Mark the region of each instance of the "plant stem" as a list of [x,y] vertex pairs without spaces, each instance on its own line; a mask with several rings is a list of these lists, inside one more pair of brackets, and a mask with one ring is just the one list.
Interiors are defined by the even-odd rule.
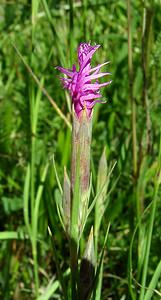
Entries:
[[83,15],[82,22],[83,20],[83,36],[85,41],[86,41],[87,35],[87,28],[86,24],[87,16],[87,0],[82,0]]
[[34,134],[32,131],[31,144],[31,219],[33,216],[34,207],[35,199],[35,148],[36,144],[35,146],[36,141],[35,140]]
[[69,37],[70,53],[70,63],[72,63],[73,49],[74,47],[73,42],[74,26],[74,11],[73,0],[69,0],[70,11],[69,12],[69,19],[70,17],[69,22]]
[[77,245],[74,239],[72,237],[70,240],[70,256],[71,272],[71,286],[72,296],[72,300],[77,300],[78,298],[77,289],[78,269],[78,264],[77,249]]
[[133,172],[134,178],[136,178],[137,170],[137,146],[136,127],[136,106],[135,101],[133,95],[133,71],[132,52],[132,45],[131,26],[131,1],[129,0],[127,0],[127,8],[128,26],[128,64],[129,82],[129,95],[131,104],[132,118],[132,138],[133,156]]
[[154,197],[152,205],[151,215],[150,216],[150,221],[148,229],[148,233],[147,242],[146,252],[143,269],[143,273],[142,277],[141,286],[142,286],[140,295],[139,299],[142,300],[144,299],[145,289],[147,275],[149,259],[152,236],[153,229],[155,216],[157,201],[157,196],[159,187],[159,183],[157,179],[157,182],[155,186]]
[[90,154],[91,134],[92,130],[91,129],[92,119],[88,120],[86,113],[85,111],[79,120],[73,111],[72,141],[72,152],[71,175],[71,184],[72,198],[71,209],[70,232],[70,248],[71,268],[72,290],[72,298],[73,300],[77,299],[79,286],[78,273],[78,258],[79,242],[82,231],[82,228],[84,228],[84,221],[87,215],[88,201],[89,178],[90,176]]
[[142,276],[141,286],[142,286],[140,295],[139,300],[143,300],[144,298],[145,292],[145,288],[147,276],[149,259],[150,251],[152,236],[153,229],[155,218],[156,209],[157,203],[157,198],[159,189],[161,182],[161,133],[160,136],[160,143],[158,159],[158,164],[155,178],[154,179],[154,195],[153,199],[151,212],[150,217],[149,226],[147,232],[148,232],[147,237],[146,253],[144,261]]
[[37,244],[35,240],[33,241],[32,242],[32,253],[33,255],[34,269],[35,285],[35,290],[36,298],[38,297],[39,291],[39,283],[38,268],[37,253]]
[[150,41],[153,15],[153,12],[151,8],[148,8],[144,7],[143,10],[143,16],[142,35],[142,62],[143,82],[143,96],[142,94],[144,109],[145,107],[146,119],[146,151],[148,154],[151,148],[151,128],[150,113],[149,109],[148,92],[147,87],[148,89],[148,66],[150,47],[151,46]]
[[[133,69],[132,50],[132,42],[131,23],[131,0],[127,0],[127,9],[128,29],[128,66],[129,86],[129,95],[131,106],[131,110],[132,114],[131,115],[132,135],[132,141],[133,169],[133,180],[134,178],[133,185],[133,194],[136,212],[137,214],[137,220],[140,220],[140,214],[138,214],[138,207],[140,207],[139,199],[137,198],[136,191],[136,187],[137,167],[137,145],[136,126],[136,106],[133,94]],[[130,291],[132,299],[135,297],[130,286]],[[140,235],[140,226],[139,228],[139,237]],[[139,252],[139,245],[138,247],[138,254]],[[132,218],[132,222],[134,223],[134,221]],[[132,226],[133,228],[133,223]]]
[[[35,197],[35,175],[36,177],[35,170],[35,161],[36,141],[36,129],[34,125],[35,123],[36,125],[35,118],[35,107],[36,103],[35,96],[35,89],[33,81],[31,81],[30,84],[30,100],[31,120],[31,224],[35,223],[34,222],[33,223],[34,219]],[[32,24],[31,37],[31,55],[30,59],[31,61],[31,67],[34,68],[34,52],[33,54],[35,38],[36,23],[37,11],[38,13],[39,0],[32,0],[32,5],[31,10],[32,8],[31,20]],[[33,224],[32,226],[32,235],[31,239],[32,245],[32,250],[34,265],[35,288],[35,293],[37,299],[39,292],[39,278],[38,271],[37,250],[37,236],[34,236],[34,231]]]

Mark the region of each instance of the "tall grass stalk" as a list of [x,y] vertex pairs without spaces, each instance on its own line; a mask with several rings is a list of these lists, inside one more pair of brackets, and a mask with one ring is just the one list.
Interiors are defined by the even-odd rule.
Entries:
[[141,256],[140,252],[141,246],[140,248],[142,235],[141,216],[141,211],[140,206],[141,208],[140,198],[137,194],[137,183],[138,169],[137,148],[137,140],[136,119],[136,105],[133,92],[134,77],[133,74],[133,68],[132,47],[132,29],[131,8],[131,0],[127,0],[127,10],[128,30],[128,66],[129,86],[129,96],[131,105],[131,109],[132,115],[131,114],[132,132],[132,143],[133,163],[133,199],[135,204],[135,208],[137,220],[139,222],[138,243],[138,268],[139,270],[140,254]]
[[[128,264],[128,282],[130,295],[132,300],[138,299],[137,298],[137,293],[138,292],[134,291],[133,279],[135,282],[135,279],[133,277],[133,258],[132,251],[133,253],[134,240],[136,236],[137,230],[139,230],[140,224],[140,223],[151,207],[152,202],[146,208],[143,213],[141,217],[141,221],[140,218],[136,225],[131,239],[129,251]],[[138,272],[138,269],[137,270]]]
[[158,264],[156,269],[150,282],[145,294],[144,299],[144,300],[148,300],[152,299],[153,294],[155,293],[159,296],[161,297],[161,293],[160,292],[156,290],[156,286],[158,283],[159,277],[160,279],[161,271],[161,260]]
[[132,51],[132,35],[131,8],[131,0],[127,0],[127,12],[128,30],[128,66],[129,84],[129,96],[131,104],[132,118],[132,140],[133,158],[133,173],[135,179],[137,172],[137,145],[136,126],[136,107],[135,100],[133,94],[133,70]]
[[[37,194],[35,189],[36,173],[36,165],[35,167],[36,159],[36,142],[37,126],[39,110],[40,101],[42,92],[39,88],[36,94],[34,83],[30,78],[29,92],[30,112],[31,143],[31,167],[27,171],[26,177],[26,181],[24,193],[24,217],[26,225],[29,235],[31,241],[33,258],[34,264],[33,263],[34,268],[35,286],[35,294],[38,298],[39,290],[39,277],[38,264],[37,251],[38,229],[39,207],[43,189],[43,185],[38,185]],[[31,17],[32,28],[31,33],[31,51],[30,62],[33,69],[34,67],[34,55],[33,53],[35,42],[36,19],[39,5],[39,1],[33,0],[31,8],[32,12]],[[47,170],[47,166],[46,166],[42,175],[42,182],[44,182],[46,176]],[[29,214],[29,207],[31,208],[31,212]],[[43,78],[40,83],[43,84]],[[28,202],[30,198],[31,203]],[[30,178],[30,184],[28,183]],[[31,222],[29,221],[31,216]]]
[[[31,176],[31,222],[35,221],[34,220],[34,215],[35,195],[35,183],[36,175],[35,162],[36,142],[35,111],[35,88],[33,82],[30,77],[30,83],[29,87],[30,95],[29,93],[30,103],[30,109],[31,115],[30,113],[31,118],[30,123],[31,121]],[[36,20],[38,9],[38,5],[39,1],[37,0],[32,0],[31,11],[31,21],[32,25],[31,34],[31,58],[30,60],[32,68],[34,67],[34,55],[33,51],[34,51],[35,40]],[[36,241],[37,237],[32,233],[32,237],[31,241],[32,247],[32,251],[34,263],[35,288],[35,292],[37,298],[38,297],[39,285],[38,265],[37,256],[37,245]]]
[[154,194],[152,202],[152,206],[150,214],[149,226],[147,228],[147,237],[146,250],[144,260],[142,275],[141,286],[141,290],[139,300],[144,300],[146,282],[148,273],[148,266],[150,253],[150,249],[151,245],[152,237],[153,230],[155,218],[156,209],[158,196],[158,192],[161,182],[161,137],[160,139],[160,146],[158,158],[158,165],[155,178],[154,179]]
[[69,13],[69,39],[70,55],[70,65],[72,62],[73,55],[74,45],[74,5],[73,0],[69,0],[69,4],[70,8]]
[[[143,7],[143,11],[142,32],[142,63],[143,83],[143,87],[142,91],[143,95],[142,94],[144,109],[145,107],[146,119],[146,148],[145,150],[147,154],[150,153],[151,147],[151,127],[150,112],[150,108],[148,96],[148,92],[149,72],[149,62],[151,46],[150,40],[151,41],[152,26],[153,16],[153,11],[152,7]],[[146,5],[144,1],[143,0],[143,5]]]
[[82,4],[83,14],[83,36],[84,40],[87,40],[87,23],[86,25],[87,19],[87,0],[82,0]]

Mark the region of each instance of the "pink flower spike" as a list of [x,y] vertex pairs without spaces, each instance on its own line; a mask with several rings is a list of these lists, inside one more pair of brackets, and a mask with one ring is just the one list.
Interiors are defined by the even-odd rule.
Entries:
[[56,67],[61,73],[65,74],[68,78],[61,78],[64,87],[69,90],[74,108],[75,113],[78,119],[81,117],[83,110],[86,109],[87,115],[90,118],[94,105],[98,102],[103,102],[95,99],[102,97],[100,93],[100,88],[108,85],[113,81],[109,81],[104,83],[99,83],[98,79],[107,75],[111,75],[111,73],[99,73],[100,68],[108,64],[110,62],[106,62],[95,67],[91,69],[91,60],[93,55],[100,46],[101,45],[97,45],[91,46],[90,43],[81,43],[78,48],[78,53],[79,69],[77,72],[75,64],[72,69],[68,69],[61,67]]

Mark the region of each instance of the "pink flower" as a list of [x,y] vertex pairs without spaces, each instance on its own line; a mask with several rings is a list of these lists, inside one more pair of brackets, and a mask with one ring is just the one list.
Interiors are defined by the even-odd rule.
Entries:
[[98,99],[102,97],[100,93],[100,88],[104,86],[109,85],[111,81],[103,83],[99,83],[98,79],[106,75],[110,75],[110,73],[99,73],[101,67],[109,63],[110,62],[106,62],[91,69],[91,59],[96,50],[101,46],[99,45],[92,46],[88,43],[81,43],[78,48],[79,71],[77,72],[75,64],[72,69],[68,69],[61,67],[57,67],[58,70],[68,76],[65,78],[60,78],[63,82],[63,86],[70,91],[70,93],[74,107],[75,112],[78,118],[82,115],[82,111],[86,109],[88,117],[90,117],[92,110],[94,106],[97,102],[102,102]]

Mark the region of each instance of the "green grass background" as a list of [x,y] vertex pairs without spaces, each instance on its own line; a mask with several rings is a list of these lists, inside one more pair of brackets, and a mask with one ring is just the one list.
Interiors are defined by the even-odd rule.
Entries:
[[[142,286],[148,287],[161,258],[160,254],[161,244],[160,160],[161,80],[161,9],[159,0],[148,1],[96,0],[69,1],[47,0],[0,0],[0,227],[0,299],[35,299],[35,291],[32,249],[23,212],[23,196],[27,165],[31,161],[31,195],[29,219],[33,220],[32,207],[38,188],[41,195],[40,205],[38,209],[36,230],[34,244],[37,249],[38,268],[40,292],[43,293],[52,278],[57,283],[55,250],[63,273],[68,269],[69,253],[66,240],[57,216],[55,200],[60,198],[52,160],[54,155],[61,184],[63,180],[63,166],[70,170],[71,130],[55,106],[55,102],[68,122],[71,122],[71,112],[69,96],[60,84],[58,71],[54,67],[58,65],[70,68],[77,60],[77,47],[80,42],[90,42],[102,45],[92,60],[92,66],[109,60],[111,64],[104,68],[111,72],[112,84],[103,90],[103,98],[107,100],[106,104],[96,105],[94,112],[91,167],[93,174],[93,187],[95,191],[99,159],[105,146],[108,167],[117,162],[110,180],[109,189],[117,182],[109,196],[109,204],[104,215],[99,237],[99,249],[101,250],[108,222],[111,223],[105,254],[102,299],[141,299],[160,299],[161,284],[160,279],[161,267],[158,272],[153,287],[157,290],[146,298]],[[31,71],[27,70],[24,60],[32,70],[53,100],[54,107],[33,78]],[[50,299],[61,299],[61,291],[58,285]],[[55,248],[53,249],[48,229],[48,224],[53,231]],[[131,19],[127,18],[127,3],[131,6]],[[131,51],[128,39],[128,27],[131,33],[132,46]],[[47,175],[43,181],[44,166],[49,163]],[[95,215],[91,214],[87,224],[92,224]],[[132,257],[128,259],[131,241]],[[132,67],[127,59],[132,56]],[[132,276],[129,275],[132,267]],[[137,233],[133,236],[135,228]]]

